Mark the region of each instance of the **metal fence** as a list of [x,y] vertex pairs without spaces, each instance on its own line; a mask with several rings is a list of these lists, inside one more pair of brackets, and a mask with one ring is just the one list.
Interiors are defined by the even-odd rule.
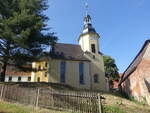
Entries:
[[15,86],[5,85],[0,85],[0,96],[4,101],[15,102],[16,102],[27,105],[32,105],[32,106],[44,108],[51,109],[63,110],[78,113],[102,113],[101,108],[101,102],[100,95],[96,93],[83,92],[73,91],[59,91],[41,88],[27,88]]

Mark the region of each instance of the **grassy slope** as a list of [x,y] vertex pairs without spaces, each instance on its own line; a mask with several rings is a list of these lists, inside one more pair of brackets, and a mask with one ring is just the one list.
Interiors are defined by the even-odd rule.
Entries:
[[36,110],[38,109],[33,109],[33,107],[26,107],[16,104],[12,104],[5,102],[0,101],[0,113],[68,113],[70,112],[65,112],[51,110],[41,109]]
[[102,102],[104,106],[105,111],[108,111],[105,113],[150,113],[150,107],[146,105],[142,105],[142,103],[140,103],[132,101],[129,100],[121,97],[114,94],[103,94],[102,96],[106,98],[106,99],[102,101]]
[[[121,97],[115,94],[106,93],[105,92],[102,96],[106,98],[102,103],[103,103],[105,111],[103,112],[110,113],[150,113],[150,107],[146,105],[142,105],[139,103],[131,101],[127,99]],[[48,83],[7,83],[5,84],[14,85],[18,85],[22,87],[39,87],[52,89],[59,90],[67,90],[71,91],[72,90],[77,90],[75,89],[70,87],[66,85],[66,86],[64,85]],[[38,112],[33,111],[33,108],[31,111],[31,108],[22,108],[21,106],[21,108],[17,106],[17,108],[17,110],[14,108],[16,108],[16,107],[12,107],[17,105],[8,104],[10,105],[6,106],[5,104],[0,102],[0,113],[3,111],[1,110],[6,110],[5,108],[8,107],[7,109],[8,111],[3,112],[6,113],[64,113],[65,112],[51,111],[45,111],[47,112],[39,111],[38,109]],[[11,112],[13,111],[12,109],[16,110],[15,112]],[[18,110],[22,110],[22,112],[18,111],[18,112],[16,111]],[[26,110],[25,112],[23,111]],[[4,106],[2,105],[4,104]]]

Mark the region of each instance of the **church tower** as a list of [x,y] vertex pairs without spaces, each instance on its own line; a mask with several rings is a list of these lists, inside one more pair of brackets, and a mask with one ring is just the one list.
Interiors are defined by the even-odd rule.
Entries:
[[[105,72],[104,67],[103,55],[100,53],[99,44],[99,40],[100,36],[99,35],[96,31],[94,27],[92,26],[91,17],[87,12],[86,15],[84,18],[84,25],[82,33],[80,35],[78,40],[79,44],[80,45],[85,57],[90,60],[89,67],[90,83],[91,89],[94,90],[105,90],[107,89],[106,86]],[[88,8],[88,6],[85,7]]]
[[89,14],[85,14],[87,15],[84,17],[84,25],[82,33],[79,37],[78,42],[79,40],[79,44],[84,52],[89,52],[94,54],[98,54],[99,52],[99,39],[100,37],[98,33],[96,33],[96,31],[94,27],[92,25],[91,20],[91,16]]

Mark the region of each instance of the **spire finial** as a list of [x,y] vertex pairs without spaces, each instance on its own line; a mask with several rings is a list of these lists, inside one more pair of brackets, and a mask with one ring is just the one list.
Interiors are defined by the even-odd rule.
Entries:
[[85,7],[86,11],[86,15],[88,15],[88,11],[89,7],[87,0],[86,0]]
[[92,32],[96,33],[96,32],[92,25],[91,20],[91,16],[90,16],[88,11],[89,9],[88,0],[85,0],[85,6],[86,14],[84,18],[84,22],[83,35],[85,33]]
[[84,18],[84,25],[91,24],[91,18],[89,14],[88,13],[89,8],[88,1],[89,0],[85,0],[85,4],[86,16]]

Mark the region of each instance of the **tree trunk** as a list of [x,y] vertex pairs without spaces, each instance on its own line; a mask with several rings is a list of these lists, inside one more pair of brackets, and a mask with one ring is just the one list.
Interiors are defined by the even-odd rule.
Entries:
[[7,67],[7,63],[4,63],[2,67],[1,78],[0,76],[0,81],[3,82],[5,81],[5,76]]
[[5,77],[7,66],[10,56],[9,52],[10,50],[10,43],[11,42],[7,41],[6,46],[6,50],[4,51],[5,55],[4,57],[3,55],[3,63],[2,70],[0,78],[0,81],[3,82],[5,81]]

